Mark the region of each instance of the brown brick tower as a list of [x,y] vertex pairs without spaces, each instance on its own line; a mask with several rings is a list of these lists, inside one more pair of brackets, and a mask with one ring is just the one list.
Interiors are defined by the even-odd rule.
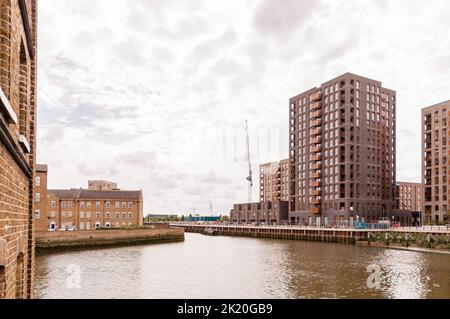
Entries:
[[381,82],[348,73],[322,84],[319,88],[313,88],[290,99],[290,194],[290,223],[316,225],[326,225],[352,223],[358,221],[375,222],[381,218],[389,218],[395,206],[396,154],[396,92],[382,87]]

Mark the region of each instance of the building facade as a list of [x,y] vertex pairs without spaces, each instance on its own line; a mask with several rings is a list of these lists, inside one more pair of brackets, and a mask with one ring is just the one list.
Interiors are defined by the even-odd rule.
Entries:
[[450,130],[450,100],[442,103],[422,109],[422,182],[424,186],[423,201],[423,211],[424,223],[430,224],[449,223],[449,186],[450,180],[448,179],[450,154],[449,138]]
[[88,189],[91,190],[101,191],[102,190],[118,190],[118,185],[117,183],[101,180],[91,180],[93,181],[88,181]]
[[118,228],[143,226],[143,195],[142,190],[137,191],[117,190],[117,183],[113,190],[101,190],[73,189],[63,190],[47,189],[47,176],[48,172],[47,165],[37,165],[37,171],[35,179],[36,194],[35,195],[36,205],[34,213],[35,223],[37,232],[57,231],[85,231],[94,230],[100,228]]
[[34,228],[33,224],[34,202],[34,184],[36,145],[36,57],[37,32],[36,27],[37,0],[0,0],[0,299],[6,298],[10,299],[15,298],[20,299],[33,297],[34,283]]
[[285,201],[289,201],[289,159],[288,159],[277,162],[260,165],[260,201],[262,202]]
[[35,204],[34,215],[35,219],[34,222],[36,230],[46,229],[47,225],[47,222],[45,218],[41,218],[41,214],[45,214],[47,210],[47,196],[48,198],[47,189],[48,183],[47,179],[48,169],[48,165],[36,164],[36,173],[34,185],[35,187]]
[[47,208],[41,210],[39,215],[35,216],[41,220],[36,224],[40,226],[35,230],[39,232],[54,231],[85,231],[94,230],[100,228],[123,228],[143,225],[143,198],[142,191],[95,191],[82,189],[56,190],[49,189],[47,192]]
[[232,223],[247,224],[278,224],[287,223],[289,216],[289,212],[288,208],[289,204],[287,201],[283,201],[279,202],[267,202],[255,203],[239,204],[235,204],[230,214],[230,220]]
[[383,87],[381,82],[348,73],[322,84],[320,87],[308,90],[290,99],[290,176],[290,223],[313,225],[351,224],[355,221],[375,222],[382,218],[388,218],[395,208],[396,164],[396,92]]
[[422,212],[422,195],[423,189],[421,183],[417,183],[397,182],[396,191],[396,209],[403,211],[418,212]]

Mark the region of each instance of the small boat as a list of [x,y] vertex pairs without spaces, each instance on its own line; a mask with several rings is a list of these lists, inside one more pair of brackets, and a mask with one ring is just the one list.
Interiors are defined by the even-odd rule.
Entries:
[[212,236],[218,236],[219,234],[218,230],[215,230],[211,228],[208,228],[206,229],[201,232],[203,235]]

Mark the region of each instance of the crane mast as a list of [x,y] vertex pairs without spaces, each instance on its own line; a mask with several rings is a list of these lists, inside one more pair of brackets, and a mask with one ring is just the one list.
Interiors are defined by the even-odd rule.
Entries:
[[251,203],[252,201],[252,197],[253,179],[252,168],[251,164],[250,151],[250,142],[249,135],[248,122],[246,119],[245,123],[246,127],[246,142],[247,154],[247,158],[249,169],[249,174],[247,178],[246,179],[248,182],[248,202]]

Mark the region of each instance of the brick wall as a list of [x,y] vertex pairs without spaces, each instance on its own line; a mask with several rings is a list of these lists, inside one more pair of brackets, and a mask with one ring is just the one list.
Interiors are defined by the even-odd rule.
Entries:
[[5,96],[2,100],[0,111],[0,298],[32,298],[34,294],[34,238],[33,215],[34,201],[33,184],[36,146],[35,142],[36,92],[36,13],[37,5],[36,0],[0,0],[0,87]]

